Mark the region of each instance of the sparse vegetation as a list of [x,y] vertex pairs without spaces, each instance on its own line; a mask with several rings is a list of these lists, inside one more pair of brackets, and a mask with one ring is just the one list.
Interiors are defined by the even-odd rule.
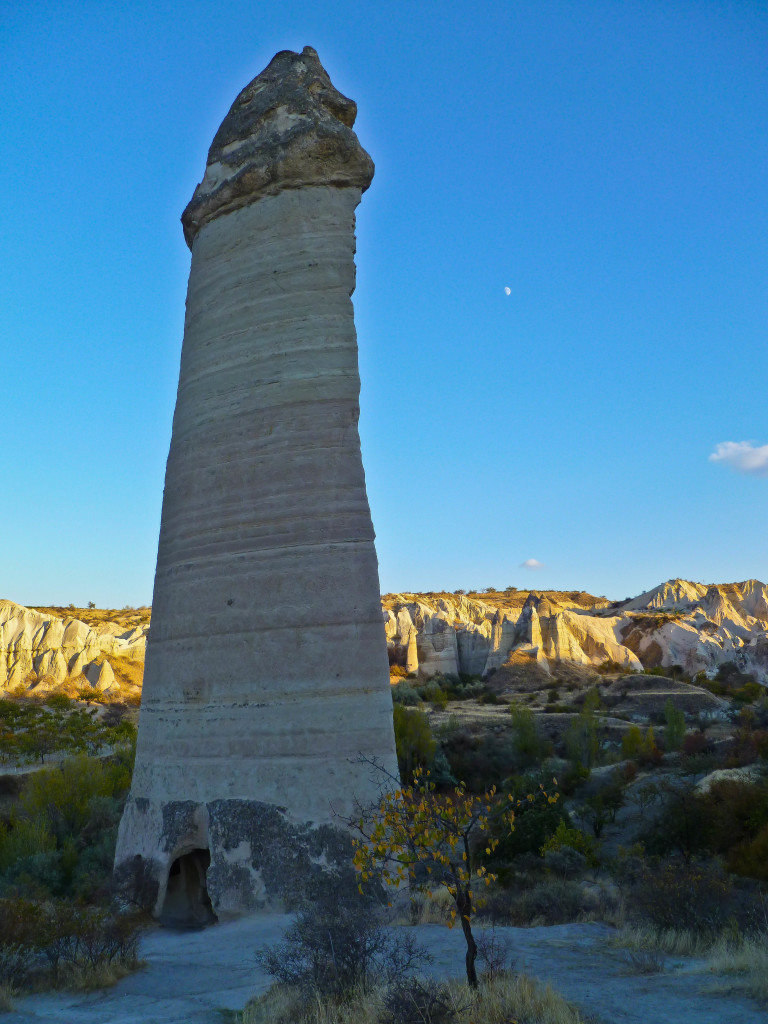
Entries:
[[84,707],[63,693],[55,693],[46,697],[44,701],[0,699],[0,764],[38,762],[42,764],[53,754],[86,753],[90,755],[98,754],[103,748],[135,742],[136,727],[123,716],[117,721],[100,717],[94,707]]
[[[480,795],[469,794],[461,782],[449,793],[440,793],[424,769],[414,769],[412,786],[404,786],[374,762],[367,762],[381,773],[385,790],[377,807],[363,808],[345,823],[356,833],[354,863],[360,874],[360,888],[373,878],[380,878],[385,885],[398,887],[405,882],[430,894],[433,886],[444,889],[451,898],[450,926],[455,921],[461,926],[467,948],[465,964],[468,985],[476,989],[478,981],[475,965],[477,948],[472,931],[472,917],[482,900],[476,891],[483,885],[488,886],[497,878],[474,854],[480,843],[489,857],[499,842],[489,833],[492,821],[511,830],[514,826],[515,807],[522,803],[509,794],[499,798],[494,787]],[[541,800],[551,804],[557,801],[557,794],[550,797],[542,787],[539,791]],[[526,801],[533,803],[540,797],[529,794]]]
[[0,700],[0,750],[5,760],[40,762],[56,751],[64,759],[54,766],[44,765],[21,776],[0,776],[0,796],[8,794],[0,805],[0,984],[6,1004],[13,994],[31,986],[87,989],[110,984],[139,965],[137,947],[141,915],[121,913],[110,904],[111,876],[118,823],[130,784],[136,730],[118,707],[99,717],[93,709],[86,710],[62,693],[48,697],[46,703]]
[[492,977],[482,980],[475,991],[458,981],[432,982],[419,979],[391,988],[349,992],[342,998],[319,998],[308,1002],[299,991],[278,986],[249,1003],[242,1015],[238,1015],[238,1024],[371,1024],[507,1024],[518,1021],[539,1024],[586,1024],[578,1010],[550,987],[520,974],[498,972]]

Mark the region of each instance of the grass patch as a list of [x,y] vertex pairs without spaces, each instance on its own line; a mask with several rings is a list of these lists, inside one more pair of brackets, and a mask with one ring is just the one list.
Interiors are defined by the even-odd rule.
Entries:
[[115,960],[111,962],[101,962],[94,964],[82,964],[66,965],[61,971],[56,987],[71,991],[82,991],[87,992],[112,987],[120,980],[146,966],[146,961],[136,958],[131,958],[127,960]]
[[10,1012],[14,1009],[13,998],[15,992],[11,985],[7,983],[0,983],[0,1013]]
[[144,662],[112,654],[103,659],[108,661],[120,686],[141,687],[143,682],[144,666]]
[[441,887],[431,891],[431,898],[423,892],[413,891],[410,896],[409,907],[409,914],[397,919],[397,923],[418,926],[418,925],[437,924],[446,925],[450,919],[451,911],[455,905],[452,898],[445,888]]
[[712,990],[722,993],[736,992],[748,995],[764,1004],[768,1004],[768,933],[759,936],[732,941],[723,939],[716,943],[710,952],[704,968],[715,975],[726,976],[729,980],[716,982]]
[[710,990],[721,994],[736,993],[747,995],[764,1004],[768,1004],[768,931],[752,936],[719,937],[683,930],[645,928],[627,925],[609,944],[626,949],[638,963],[650,962],[662,954],[703,959],[699,970],[719,976],[712,986]]
[[645,951],[663,953],[674,956],[696,957],[700,958],[706,956],[712,949],[715,941],[711,935],[683,929],[657,929],[650,926],[628,925],[619,930],[616,936],[610,939],[610,945],[636,952]]
[[[445,1008],[439,1019],[446,1024],[507,1024],[511,1021],[534,1021],[538,1024],[584,1024],[585,1019],[576,1008],[550,987],[523,975],[504,973],[490,980],[482,979],[478,989],[474,992],[459,980],[440,983],[423,983],[423,990],[439,997],[441,1005]],[[341,999],[312,997],[282,986],[272,986],[265,994],[250,1001],[242,1013],[235,1016],[236,1024],[379,1024],[386,1019],[400,1024],[400,1018],[394,1018],[387,1006],[392,1004],[392,994],[381,988],[358,989]],[[409,1020],[430,1020],[426,1006],[419,1009],[416,995]]]

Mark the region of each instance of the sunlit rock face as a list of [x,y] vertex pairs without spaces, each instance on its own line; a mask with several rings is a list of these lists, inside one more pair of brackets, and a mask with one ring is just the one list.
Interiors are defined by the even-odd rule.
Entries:
[[768,585],[757,580],[707,585],[674,578],[634,598],[612,603],[575,592],[550,592],[549,596],[532,591],[521,605],[500,607],[461,595],[389,594],[381,599],[391,662],[424,679],[437,674],[488,676],[523,655],[548,672],[553,662],[565,661],[598,667],[610,662],[627,670],[679,666],[691,677],[702,671],[712,678],[721,666],[730,662],[768,687]]
[[107,658],[127,660],[140,667],[144,659],[146,626],[138,625],[127,629],[107,620],[95,628],[71,616],[62,618],[25,607],[9,600],[0,600],[0,698],[8,694],[41,697],[67,683],[80,684],[85,691],[90,685],[114,699],[139,691],[138,685],[121,684],[115,676]]
[[379,597],[378,569],[358,435],[359,379],[353,308],[355,209],[374,172],[352,129],[356,105],[335,90],[313,49],[283,52],[239,95],[215,137],[204,176],[182,218],[192,256],[179,384],[166,479],[134,781],[118,840],[116,866],[150,861],[159,885],[156,911],[163,917],[201,921],[278,901],[303,873],[347,855],[338,817],[376,796],[368,770],[353,761],[361,753],[396,771],[386,644]]

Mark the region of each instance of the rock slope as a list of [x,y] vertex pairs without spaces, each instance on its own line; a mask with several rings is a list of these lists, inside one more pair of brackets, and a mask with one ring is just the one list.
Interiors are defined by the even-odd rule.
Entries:
[[120,658],[135,663],[138,669],[143,665],[148,625],[137,625],[127,630],[114,622],[104,622],[94,627],[74,617],[59,617],[22,606],[9,600],[0,600],[0,691],[11,692],[20,688],[31,693],[42,693],[82,676],[81,682],[111,695],[122,689],[113,667]]
[[595,598],[590,607],[582,595],[530,593],[524,601],[500,607],[498,603],[475,596],[406,594],[386,595],[382,601],[390,661],[424,677],[440,673],[486,675],[510,661],[534,661],[545,668],[554,660],[597,666],[609,661],[630,669],[679,666],[691,676],[702,670],[713,676],[721,664],[734,661],[742,671],[752,672],[762,684],[768,684],[768,586],[756,580],[730,584],[706,585],[678,579],[669,581],[633,599],[612,604]]

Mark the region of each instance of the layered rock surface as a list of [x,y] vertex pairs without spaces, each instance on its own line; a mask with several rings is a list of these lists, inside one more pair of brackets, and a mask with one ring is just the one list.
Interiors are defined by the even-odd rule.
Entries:
[[117,623],[106,621],[94,627],[72,616],[59,617],[25,607],[8,600],[0,600],[0,691],[40,694],[77,679],[112,696],[131,688],[115,676],[110,660],[127,660],[140,666],[144,661],[148,625],[139,625],[126,629]]
[[756,580],[720,585],[706,585],[677,579],[665,583],[633,599],[610,604],[603,599],[590,604],[582,595],[531,593],[523,600],[503,606],[468,596],[408,594],[386,595],[382,603],[391,662],[426,677],[439,673],[487,675],[513,659],[531,659],[545,668],[555,660],[595,666],[610,661],[629,669],[679,666],[690,676],[702,670],[713,676],[724,662],[735,662],[742,671],[753,673],[761,683],[768,684],[768,586]]
[[178,910],[178,883],[204,874],[215,912],[241,911],[279,896],[292,884],[290,865],[301,872],[339,856],[338,817],[377,794],[368,768],[353,762],[360,752],[396,771],[386,644],[382,623],[376,557],[358,436],[359,381],[353,309],[355,209],[374,169],[352,130],[356,106],[333,88],[313,49],[300,54],[284,51],[239,95],[213,141],[204,178],[182,218],[192,255],[178,393],[167,470],[135,774],[118,841],[117,864],[143,858],[157,866],[158,908]]

